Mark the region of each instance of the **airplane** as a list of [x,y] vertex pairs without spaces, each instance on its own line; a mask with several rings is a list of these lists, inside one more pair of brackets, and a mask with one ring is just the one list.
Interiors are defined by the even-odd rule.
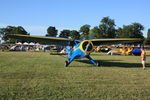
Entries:
[[52,45],[52,44],[54,45],[67,46],[67,50],[68,52],[67,59],[69,59],[65,61],[65,67],[69,67],[68,66],[74,59],[85,58],[89,59],[89,61],[93,64],[97,66],[100,66],[100,63],[93,60],[91,56],[90,55],[93,50],[93,47],[96,46],[97,46],[105,44],[112,44],[129,43],[127,42],[131,43],[135,42],[136,43],[141,43],[142,39],[136,38],[102,38],[86,40],[72,40],[67,38],[57,37],[53,37],[45,36],[47,37],[37,36],[24,35],[16,34],[12,34],[8,36],[11,38],[12,38],[25,41],[27,42],[31,41],[29,42],[37,42],[43,44]]

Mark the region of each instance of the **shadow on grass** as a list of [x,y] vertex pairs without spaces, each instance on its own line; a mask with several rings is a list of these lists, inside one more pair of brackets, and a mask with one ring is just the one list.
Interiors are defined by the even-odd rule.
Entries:
[[[142,66],[140,62],[138,63],[131,63],[121,62],[121,60],[96,60],[94,61],[99,62],[101,67],[118,67],[131,68],[141,68]],[[89,60],[75,60],[75,61],[84,63],[91,64]],[[147,63],[146,66],[150,66],[150,63]]]

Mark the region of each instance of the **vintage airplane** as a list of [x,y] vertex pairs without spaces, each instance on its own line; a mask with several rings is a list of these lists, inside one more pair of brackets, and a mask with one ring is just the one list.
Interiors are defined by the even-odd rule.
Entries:
[[51,44],[63,46],[69,46],[69,48],[67,48],[68,54],[67,59],[68,57],[68,61],[65,61],[65,66],[67,67],[74,59],[79,58],[88,58],[91,63],[97,66],[100,66],[99,62],[94,61],[90,56],[90,54],[93,50],[93,46],[96,46],[104,44],[116,44],[125,43],[130,42],[128,43],[133,42],[139,43],[143,40],[136,38],[111,38],[99,39],[83,40],[71,40],[67,38],[55,37],[47,37],[35,36],[25,35],[13,34],[8,36],[11,38],[14,38],[20,40],[26,41],[29,42],[29,41],[32,42],[37,42],[43,44],[47,44],[51,45]]

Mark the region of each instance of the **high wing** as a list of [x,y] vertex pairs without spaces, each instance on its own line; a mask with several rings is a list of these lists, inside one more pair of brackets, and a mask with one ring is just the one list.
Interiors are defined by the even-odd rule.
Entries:
[[57,45],[66,46],[67,46],[71,44],[73,44],[74,41],[71,41],[71,40],[67,38],[54,37],[50,37],[46,36],[48,37],[36,36],[24,35],[16,34],[12,34],[8,36],[11,38],[13,38],[18,40],[22,40],[28,42],[37,42],[41,44]]
[[94,46],[95,45],[96,46],[106,44],[116,44],[129,43],[140,43],[144,40],[137,38],[104,38],[100,39],[91,39],[91,40]]
[[[57,45],[66,46],[70,46],[68,45],[73,46],[75,44],[77,43],[75,42],[81,42],[81,40],[79,41],[76,40],[72,41],[71,40],[67,38],[55,37],[50,37],[46,36],[48,37],[36,36],[24,35],[16,34],[12,34],[8,36],[11,38],[13,38],[18,40],[22,40],[28,42],[37,42],[41,44]],[[129,43],[134,43],[132,42],[136,43],[140,43],[144,40],[137,38],[101,38],[99,39],[92,39],[90,40],[93,44],[94,45],[96,46],[106,44],[114,44]]]

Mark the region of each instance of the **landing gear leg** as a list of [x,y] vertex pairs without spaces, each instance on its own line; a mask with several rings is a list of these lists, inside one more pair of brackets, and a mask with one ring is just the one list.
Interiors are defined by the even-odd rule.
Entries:
[[65,67],[69,67],[67,66],[75,59],[73,58],[69,60],[68,58],[68,61],[65,61]]
[[90,60],[90,62],[97,66],[100,66],[100,63],[98,62],[96,62],[89,56],[86,57]]
[[65,61],[65,66],[66,68],[69,64],[68,61]]
[[96,66],[100,66],[100,63],[98,62],[97,61]]

